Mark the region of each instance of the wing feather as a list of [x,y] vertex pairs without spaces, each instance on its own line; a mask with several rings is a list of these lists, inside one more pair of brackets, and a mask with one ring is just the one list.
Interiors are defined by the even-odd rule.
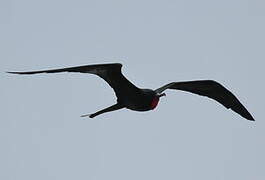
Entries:
[[254,119],[252,116],[236,97],[234,94],[233,94],[227,89],[219,83],[215,81],[211,80],[198,80],[200,81],[196,81],[176,82],[170,83],[157,89],[155,92],[160,93],[167,89],[173,89],[178,90],[185,91],[203,96],[205,96],[215,100],[220,103],[224,106],[229,109],[230,108],[234,111],[236,112],[246,119],[254,121]]
[[7,73],[26,75],[44,73],[54,73],[67,72],[71,72],[88,73],[97,75],[105,80],[114,90],[117,96],[121,95],[121,94],[124,89],[128,90],[129,89],[133,91],[139,89],[128,80],[124,77],[121,71],[122,64],[118,63],[113,63],[111,64],[102,64],[88,65],[73,67],[56,69],[46,70],[35,71],[17,72],[9,72]]

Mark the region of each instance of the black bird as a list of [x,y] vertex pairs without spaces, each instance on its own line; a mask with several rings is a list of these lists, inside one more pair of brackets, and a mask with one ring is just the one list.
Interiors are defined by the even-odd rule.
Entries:
[[243,117],[254,122],[254,118],[233,94],[223,86],[217,82],[212,80],[203,80],[180,82],[172,82],[161,87],[155,90],[147,89],[141,89],[137,87],[128,80],[126,78],[121,71],[122,64],[116,63],[112,64],[101,64],[89,65],[57,69],[36,71],[20,72],[7,72],[9,73],[27,75],[27,74],[48,73],[70,72],[89,73],[97,75],[102,78],[113,88],[115,93],[117,97],[117,103],[111,106],[92,114],[83,115],[82,117],[88,116],[91,118],[104,113],[120,109],[125,108],[136,111],[147,111],[155,109],[159,101],[160,97],[165,96],[165,93],[162,92],[168,89],[173,89],[178,90],[185,91],[203,96],[206,96],[213,99],[217,101],[227,108],[232,108],[231,109],[239,114]]

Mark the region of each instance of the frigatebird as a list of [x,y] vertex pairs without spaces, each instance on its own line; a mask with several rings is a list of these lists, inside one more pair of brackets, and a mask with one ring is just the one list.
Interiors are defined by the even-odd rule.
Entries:
[[158,104],[160,97],[167,95],[162,92],[168,89],[173,89],[178,90],[185,91],[203,96],[206,96],[217,101],[227,108],[230,108],[237,113],[248,120],[254,121],[254,119],[248,111],[235,96],[227,89],[219,83],[213,80],[197,80],[193,81],[173,82],[167,84],[155,90],[147,89],[142,89],[137,87],[127,79],[121,72],[122,64],[118,63],[112,63],[110,64],[100,64],[88,65],[73,67],[56,69],[35,71],[19,72],[7,72],[9,73],[25,75],[29,74],[48,73],[70,72],[89,73],[97,75],[105,80],[113,89],[117,98],[117,102],[113,105],[102,110],[96,112],[92,114],[82,115],[81,117],[89,116],[91,118],[107,112],[113,111],[125,108],[136,111],[147,111],[155,109]]

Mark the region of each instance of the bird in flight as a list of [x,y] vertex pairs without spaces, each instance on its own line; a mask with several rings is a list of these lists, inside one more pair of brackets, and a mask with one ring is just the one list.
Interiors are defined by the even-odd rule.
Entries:
[[114,63],[110,64],[98,64],[81,66],[65,68],[46,70],[35,71],[19,72],[9,72],[7,73],[26,75],[30,74],[47,73],[71,72],[88,73],[97,75],[106,81],[113,89],[117,98],[116,104],[91,114],[82,115],[81,117],[89,116],[90,118],[94,118],[94,117],[104,113],[113,111],[125,108],[136,111],[147,111],[155,109],[158,104],[160,97],[167,95],[163,92],[168,89],[171,89],[185,91],[199,95],[208,97],[215,100],[220,103],[224,106],[229,109],[230,108],[237,113],[243,117],[248,120],[254,121],[254,119],[248,111],[234,95],[227,89],[219,83],[215,81],[211,80],[198,80],[194,81],[174,82],[169,83],[155,90],[147,89],[142,89],[137,87],[128,80],[126,78],[121,72],[122,64],[118,63]]

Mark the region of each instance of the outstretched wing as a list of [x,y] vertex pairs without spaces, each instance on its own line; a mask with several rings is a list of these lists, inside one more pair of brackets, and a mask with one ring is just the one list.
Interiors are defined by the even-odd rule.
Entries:
[[247,110],[233,94],[227,89],[219,83],[215,81],[211,80],[200,80],[198,81],[177,82],[170,83],[155,90],[158,93],[160,93],[167,89],[173,89],[185,91],[189,92],[203,96],[206,96],[217,101],[227,108],[231,108],[231,109],[239,114],[246,119],[254,121],[254,119],[250,113]]
[[73,67],[57,69],[45,70],[36,71],[18,72],[9,72],[7,73],[26,75],[30,74],[47,73],[71,72],[88,73],[97,75],[102,78],[114,89],[116,96],[119,96],[124,90],[128,90],[128,89],[132,90],[136,90],[139,89],[124,77],[121,71],[122,64],[116,63],[112,63],[114,64],[101,64],[89,65]]

